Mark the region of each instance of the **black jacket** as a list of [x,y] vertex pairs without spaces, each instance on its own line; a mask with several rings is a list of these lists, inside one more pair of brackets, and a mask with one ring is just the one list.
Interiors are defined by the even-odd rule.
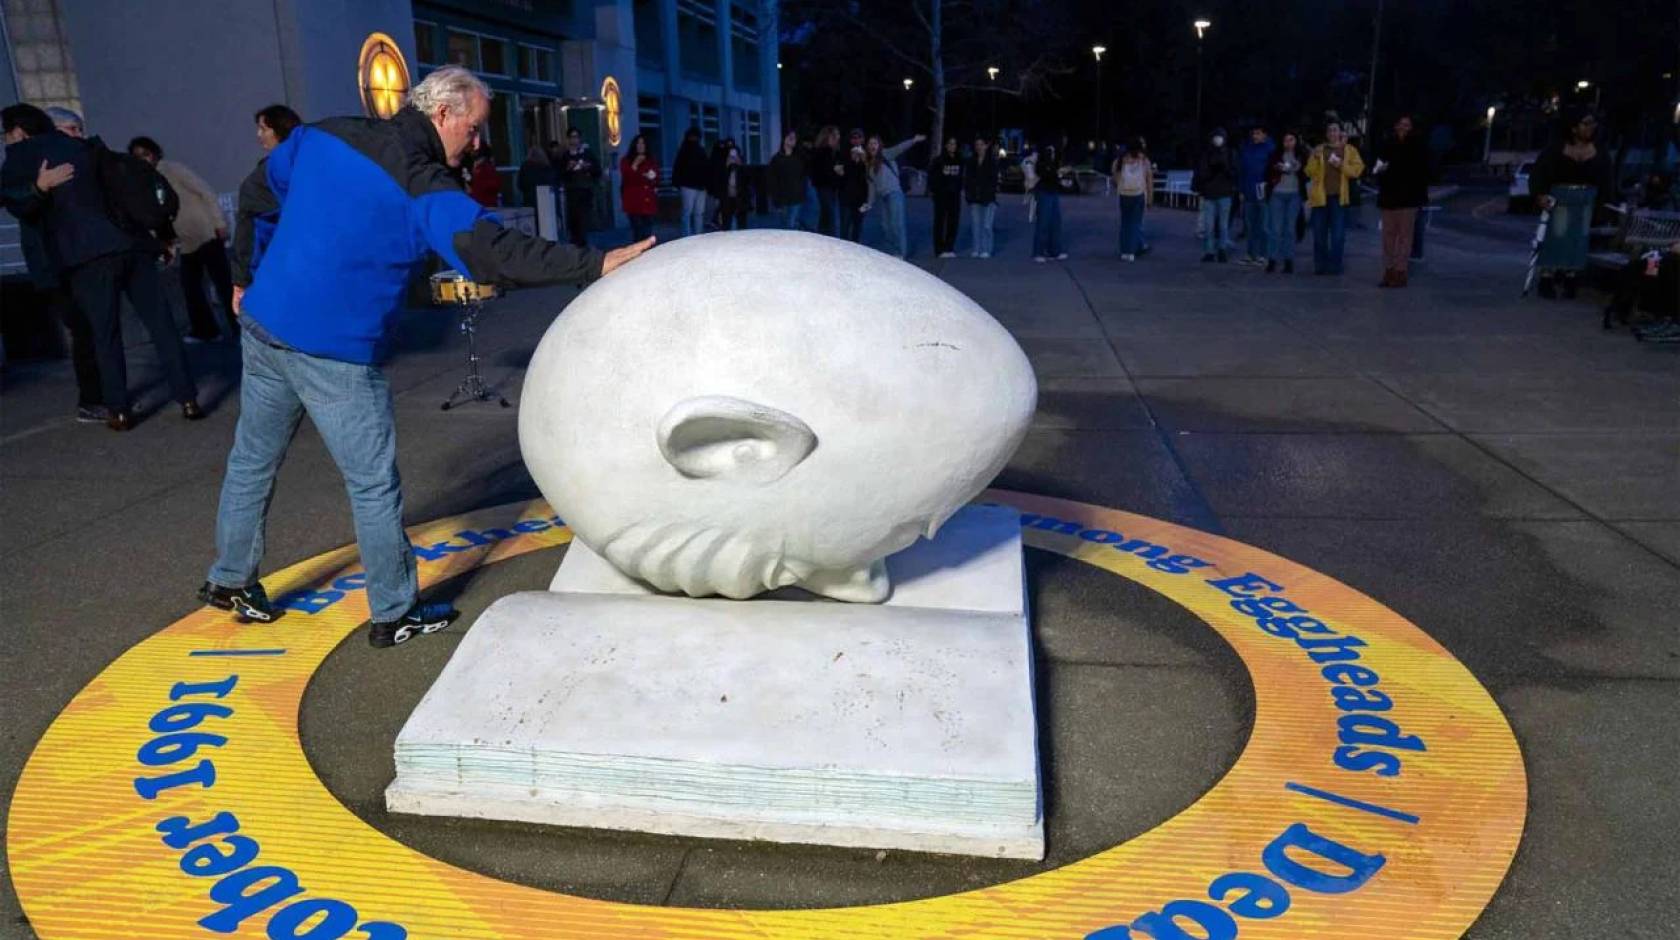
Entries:
[[775,206],[782,207],[804,204],[808,171],[804,151],[797,150],[792,154],[786,154],[779,148],[769,162],[766,172],[766,184],[770,200]]
[[1202,153],[1198,159],[1192,181],[1192,190],[1204,198],[1229,198],[1235,193],[1237,186],[1237,171],[1230,147],[1222,146],[1217,148],[1210,145]]
[[[845,178],[844,164],[846,157],[846,151],[824,146],[814,148],[810,162],[810,173],[813,186],[820,190],[838,190],[842,185]],[[837,172],[834,168],[836,164],[842,164],[841,170]]]
[[930,193],[935,196],[954,199],[960,197],[964,190],[964,181],[965,167],[963,159],[959,156],[949,156],[942,152],[930,162],[928,170]]
[[1403,141],[1391,137],[1378,152],[1378,158],[1386,163],[1382,173],[1377,174],[1378,190],[1378,207],[1385,209],[1417,208],[1427,204],[1429,175],[1428,152],[1421,137],[1414,133]]
[[704,149],[698,141],[685,141],[680,147],[675,159],[672,176],[673,185],[682,188],[704,190],[708,188],[710,183],[710,166]]
[[556,182],[555,168],[545,160],[541,162],[527,159],[518,169],[516,179],[524,207],[532,207],[536,206],[537,196],[536,191],[539,186],[554,186]]
[[843,163],[844,175],[840,190],[840,200],[846,207],[854,209],[868,202],[870,189],[868,165],[863,161],[853,160],[848,154]]
[[575,154],[567,150],[562,155],[562,162],[558,168],[557,176],[562,186],[568,190],[592,190],[596,181],[600,179],[602,172],[601,165],[593,153],[585,147],[581,152]]
[[[41,260],[67,271],[94,259],[119,252],[142,250],[142,243],[119,227],[110,216],[96,166],[96,150],[104,145],[96,138],[85,140],[71,137],[56,131],[31,137],[7,147],[5,163],[0,168],[0,191],[7,209],[20,219],[38,223],[42,242]],[[33,185],[43,160],[53,167],[68,162],[75,168],[73,178],[43,194]]]
[[1586,185],[1596,187],[1594,205],[1604,205],[1614,199],[1612,167],[1604,146],[1598,145],[1593,159],[1586,161],[1576,161],[1564,155],[1562,142],[1554,142],[1546,147],[1537,158],[1529,179],[1529,191],[1532,196],[1549,195],[1555,185]]
[[1037,194],[1053,194],[1060,195],[1062,191],[1059,177],[1062,164],[1057,153],[1052,149],[1047,147],[1040,150],[1035,162],[1035,172],[1038,178],[1032,191]]
[[598,251],[549,242],[504,226],[463,191],[431,120],[407,107],[388,120],[342,117],[299,127],[268,155],[256,174],[241,187],[241,210],[271,224],[266,236],[260,229],[251,254],[234,260],[251,282],[241,309],[281,341],[311,355],[355,363],[378,362],[383,356],[412,270],[432,252],[476,282],[509,285],[590,282],[601,275],[603,255]]
[[998,159],[990,149],[983,161],[973,156],[967,162],[964,175],[964,194],[968,203],[981,205],[995,203],[998,189],[999,171]]
[[728,198],[728,185],[732,174],[735,178],[736,192],[734,198],[743,203],[750,205],[754,203],[754,174],[745,163],[732,165],[726,163],[716,169],[713,188],[709,191],[712,196],[720,200]]

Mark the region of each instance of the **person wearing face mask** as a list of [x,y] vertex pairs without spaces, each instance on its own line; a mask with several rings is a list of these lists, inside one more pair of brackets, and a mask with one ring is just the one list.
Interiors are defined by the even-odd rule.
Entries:
[[549,242],[504,226],[463,191],[455,171],[480,138],[492,104],[486,84],[465,68],[449,65],[431,72],[410,91],[408,105],[388,120],[338,117],[295,129],[241,189],[242,207],[276,220],[258,261],[238,259],[254,276],[248,289],[234,291],[234,309],[242,319],[243,374],[238,425],[226,465],[216,527],[217,556],[198,595],[203,602],[247,620],[271,622],[276,614],[259,581],[266,518],[279,467],[305,413],[309,416],[346,483],[366,580],[371,645],[384,648],[445,627],[458,615],[449,605],[420,603],[414,555],[405,531],[391,392],[380,365],[388,355],[410,272],[431,254],[480,284],[586,283],[611,273],[653,245],[653,238],[608,252]]
[[934,251],[939,258],[956,258],[955,247],[958,235],[962,196],[964,189],[965,164],[958,150],[958,138],[949,136],[940,154],[929,165],[929,185],[933,202],[933,231]]
[[1216,128],[1210,136],[1208,145],[1199,157],[1193,176],[1192,189],[1200,196],[1200,221],[1204,242],[1203,262],[1229,261],[1224,245],[1227,241],[1233,196],[1238,184],[1236,163],[1227,144],[1224,128]]
[[1340,123],[1332,121],[1326,126],[1326,141],[1314,149],[1308,159],[1305,171],[1309,180],[1308,205],[1311,212],[1314,243],[1314,273],[1318,275],[1340,275],[1343,271],[1346,217],[1349,188],[1364,173],[1364,164],[1357,148],[1347,142],[1345,132]]

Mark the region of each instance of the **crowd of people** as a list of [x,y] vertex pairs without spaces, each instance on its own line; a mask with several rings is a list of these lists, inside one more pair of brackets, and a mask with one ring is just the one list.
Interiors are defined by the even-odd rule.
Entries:
[[[1197,156],[1190,189],[1200,203],[1197,230],[1205,262],[1229,262],[1233,223],[1241,220],[1244,243],[1239,263],[1264,267],[1267,273],[1294,274],[1297,243],[1311,233],[1314,274],[1343,274],[1347,220],[1362,182],[1374,179],[1382,218],[1383,287],[1406,287],[1418,212],[1428,201],[1429,157],[1409,115],[1402,115],[1369,164],[1338,121],[1328,121],[1316,143],[1292,128],[1274,138],[1265,126],[1253,126],[1241,146],[1232,146],[1222,128],[1214,130]],[[721,138],[707,152],[699,127],[687,129],[667,179],[680,196],[679,229],[682,236],[748,227],[754,205],[767,203],[775,225],[863,242],[867,219],[878,219],[878,248],[894,257],[910,257],[903,162],[907,151],[926,140],[920,133],[890,145],[881,135],[827,125],[808,140],[788,129],[760,172],[746,166],[736,140]],[[1031,258],[1040,263],[1065,259],[1060,198],[1074,189],[1072,174],[1085,164],[1109,177],[1107,189],[1118,197],[1118,257],[1131,263],[1149,251],[1144,215],[1154,203],[1159,172],[1143,138],[1091,151],[1074,164],[1056,142],[1029,146],[1017,162],[1032,235]],[[951,135],[934,148],[925,170],[926,192],[932,203],[932,250],[938,258],[956,258],[965,214],[970,258],[991,258],[995,249],[995,226],[1004,167],[996,141],[984,134],[967,143]],[[573,133],[567,150],[533,147],[519,170],[519,188],[530,206],[540,184],[564,189],[569,236],[580,245],[602,169]],[[621,205],[636,239],[652,232],[664,171],[646,136],[630,140],[619,167]]]

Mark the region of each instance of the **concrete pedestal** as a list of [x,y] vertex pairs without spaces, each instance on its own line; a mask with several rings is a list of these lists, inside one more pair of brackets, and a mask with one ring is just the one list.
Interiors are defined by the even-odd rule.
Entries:
[[970,506],[928,540],[888,559],[896,590],[885,605],[857,605],[807,599],[699,600],[655,595],[574,542],[551,591],[504,597],[482,615],[396,740],[397,777],[385,795],[391,811],[708,836],[1038,859],[1043,843],[1030,646],[1017,515],[1013,510]]

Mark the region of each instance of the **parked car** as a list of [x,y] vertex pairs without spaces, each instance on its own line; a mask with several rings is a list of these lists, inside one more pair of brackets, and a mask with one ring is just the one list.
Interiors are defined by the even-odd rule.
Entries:
[[1533,161],[1521,163],[1513,174],[1508,193],[1508,213],[1521,214],[1532,212],[1534,208],[1534,201],[1529,191],[1529,177],[1535,163]]

